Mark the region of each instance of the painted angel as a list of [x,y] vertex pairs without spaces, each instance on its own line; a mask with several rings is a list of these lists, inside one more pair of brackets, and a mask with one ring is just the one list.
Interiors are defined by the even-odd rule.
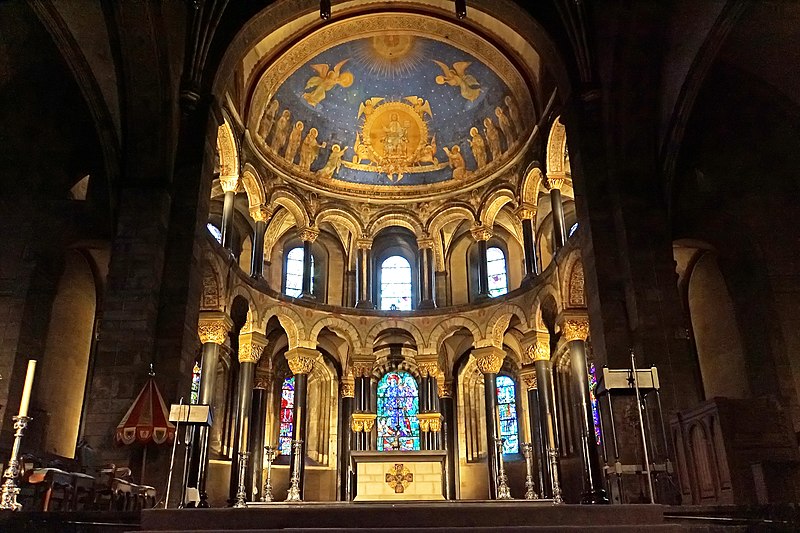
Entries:
[[381,97],[373,97],[366,100],[362,103],[360,105],[357,118],[361,118],[362,114],[368,117],[374,110],[378,103],[379,103],[385,99]]
[[454,63],[452,68],[437,60],[433,60],[440,68],[444,74],[436,76],[435,80],[437,84],[441,85],[446,84],[452,86],[460,86],[461,96],[470,101],[474,101],[479,96],[481,91],[479,83],[475,77],[465,71],[472,62],[458,62]]
[[420,118],[424,118],[425,113],[432,118],[432,113],[430,105],[428,101],[420,97],[415,96],[405,97],[405,98],[412,106],[414,110],[420,117]]
[[338,144],[333,144],[329,157],[326,163],[317,173],[318,176],[322,178],[328,179],[332,178],[334,174],[340,167],[342,158],[348,147],[341,148]]
[[350,72],[341,72],[341,69],[349,59],[345,59],[335,65],[332,70],[327,64],[319,64],[311,65],[311,67],[318,75],[312,76],[306,83],[305,90],[312,90],[303,94],[303,98],[313,107],[320,103],[326,96],[326,92],[330,90],[337,85],[347,88],[352,85],[355,76]]

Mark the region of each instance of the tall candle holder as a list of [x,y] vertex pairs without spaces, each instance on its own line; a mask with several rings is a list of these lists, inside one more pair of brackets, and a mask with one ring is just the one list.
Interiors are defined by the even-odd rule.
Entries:
[[535,491],[535,487],[533,479],[533,467],[532,463],[533,447],[532,443],[522,443],[521,445],[526,464],[526,480],[525,484],[526,488],[525,499],[530,500],[538,499],[538,496]]
[[264,446],[264,456],[267,466],[267,473],[263,488],[261,500],[263,502],[269,502],[273,501],[271,478],[271,469],[274,461],[280,453],[280,447]]
[[236,496],[236,501],[233,507],[236,508],[246,508],[246,497],[247,497],[245,481],[249,456],[249,452],[239,452],[239,459],[238,488]]
[[22,509],[22,505],[17,502],[17,497],[20,491],[17,485],[17,481],[20,471],[19,453],[22,437],[25,429],[32,418],[27,416],[14,416],[13,418],[15,431],[12,452],[8,465],[4,472],[3,476],[5,480],[0,491],[0,509],[18,511]]
[[563,504],[562,491],[560,485],[558,471],[558,450],[554,447],[548,447],[548,453],[549,457],[552,483],[553,497],[553,505]]
[[509,487],[507,483],[507,476],[505,472],[503,456],[503,444],[504,438],[498,437],[494,439],[497,452],[498,462],[497,491],[497,500],[512,499]]
[[300,465],[302,440],[292,440],[292,448],[294,459],[294,467],[292,471],[290,487],[285,501],[290,502],[297,502],[302,501],[300,490]]

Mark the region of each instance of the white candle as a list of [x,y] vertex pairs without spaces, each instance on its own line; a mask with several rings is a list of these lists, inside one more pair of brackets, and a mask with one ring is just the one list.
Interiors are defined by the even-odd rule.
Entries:
[[23,393],[20,405],[19,414],[20,417],[27,416],[33,384],[33,381],[37,360],[29,360],[27,370]]

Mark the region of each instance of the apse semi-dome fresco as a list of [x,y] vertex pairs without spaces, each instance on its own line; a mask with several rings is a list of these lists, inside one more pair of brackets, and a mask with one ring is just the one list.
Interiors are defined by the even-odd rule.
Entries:
[[327,189],[370,194],[456,189],[485,178],[500,170],[526,146],[534,125],[533,105],[525,82],[508,60],[489,43],[446,22],[420,16],[397,14],[357,19],[328,26],[311,35],[272,64],[261,77],[252,100],[249,125],[252,139],[267,162],[289,179],[309,182]]

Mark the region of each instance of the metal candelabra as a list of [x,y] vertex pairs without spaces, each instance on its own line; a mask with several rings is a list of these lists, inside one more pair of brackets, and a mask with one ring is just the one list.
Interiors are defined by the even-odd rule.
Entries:
[[294,458],[294,466],[292,470],[291,481],[290,487],[285,501],[290,502],[297,502],[302,501],[300,490],[300,465],[302,440],[292,440],[292,450]]
[[505,472],[503,456],[503,442],[505,439],[498,437],[494,439],[497,452],[498,462],[497,491],[497,500],[512,499],[509,487],[507,483],[507,476]]
[[249,452],[239,452],[239,459],[238,488],[236,496],[236,501],[233,507],[236,508],[242,508],[246,507],[246,498],[247,496],[245,480],[246,476],[249,457]]
[[522,443],[521,445],[526,464],[526,480],[525,484],[526,488],[525,499],[530,500],[538,499],[538,496],[535,491],[535,487],[533,479],[533,467],[532,463],[533,447],[532,443]]
[[13,418],[15,431],[12,452],[8,465],[3,475],[5,480],[0,491],[0,509],[18,511],[22,509],[22,505],[16,501],[20,490],[17,485],[17,479],[20,473],[19,451],[24,430],[32,418],[27,416],[14,416]]
[[558,450],[554,446],[547,449],[551,468],[552,489],[553,493],[553,504],[557,505],[563,503],[562,493],[559,480],[558,469]]
[[273,462],[280,453],[280,448],[269,446],[264,446],[264,456],[267,466],[267,473],[263,488],[261,500],[263,502],[269,502],[273,501],[272,487],[271,482],[271,470]]

